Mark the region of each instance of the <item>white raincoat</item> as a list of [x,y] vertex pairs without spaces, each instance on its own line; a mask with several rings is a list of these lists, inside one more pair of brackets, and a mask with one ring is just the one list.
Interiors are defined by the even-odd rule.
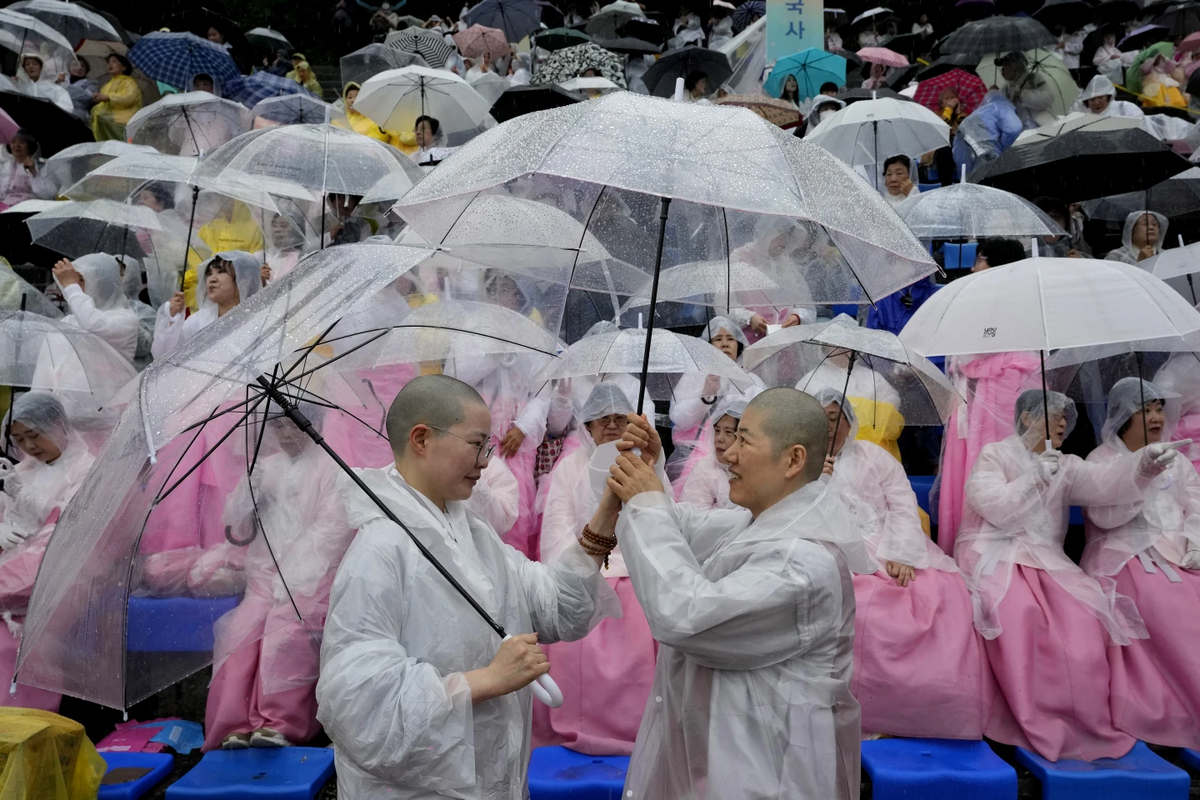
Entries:
[[[523,800],[528,796],[526,770],[530,754],[531,690],[527,688],[473,706],[465,672],[488,666],[501,643],[493,631],[419,552],[411,540],[348,479],[339,478],[339,488],[357,534],[337,573],[325,628],[318,688],[319,718],[335,745],[340,793],[356,798],[452,798]],[[618,601],[592,559],[579,548],[567,551],[551,566],[531,562],[503,543],[493,529],[458,502],[449,502],[446,514],[406,484],[395,467],[356,471],[497,621],[513,634],[536,631],[543,642],[580,639],[605,616],[620,616]]]
[[862,569],[867,559],[843,505],[819,480],[792,493],[754,520],[747,510],[705,510],[672,501],[658,492],[637,494],[622,510],[617,530],[637,596],[660,648],[654,686],[637,738],[624,796],[628,800],[735,800],[739,798],[788,798],[792,800],[848,800],[859,797],[860,710],[848,687],[852,668],[855,602],[848,566]]
[[[164,303],[157,311],[152,352],[156,359],[162,358],[205,328],[217,321],[219,316],[216,304],[209,300],[204,289],[205,274],[208,262],[197,268],[202,280],[196,291],[201,298],[199,311],[187,317],[185,311],[171,317],[169,303]],[[233,264],[239,293],[239,304],[261,289],[261,264],[252,254],[244,251],[219,252],[215,257],[229,261]]]
[[71,263],[84,281],[84,288],[74,284],[62,290],[71,312],[62,320],[98,335],[131,362],[137,349],[140,326],[136,312],[130,308],[123,291],[119,264],[113,256],[103,253],[82,256]]
[[1165,239],[1169,223],[1166,217],[1156,212],[1149,211],[1131,212],[1127,217],[1122,232],[1122,247],[1111,251],[1106,255],[1106,260],[1113,260],[1137,266],[1139,262],[1139,249],[1135,247],[1132,240],[1133,228],[1140,218],[1147,215],[1155,217],[1159,223],[1158,239],[1154,246],[1155,255],[1162,254],[1162,243]]
[[[686,373],[680,379],[674,391],[675,398],[671,405],[670,418],[675,430],[685,432],[706,424],[715,408],[716,397],[705,398],[701,396],[704,384],[708,376],[697,373]],[[721,331],[731,334],[745,348],[748,342],[740,326],[727,317],[717,316],[711,319],[699,338],[708,343]],[[721,377],[719,395],[738,396],[750,400],[763,390],[763,382],[755,375],[751,374],[757,385],[747,388],[743,393],[730,385],[727,379]]]

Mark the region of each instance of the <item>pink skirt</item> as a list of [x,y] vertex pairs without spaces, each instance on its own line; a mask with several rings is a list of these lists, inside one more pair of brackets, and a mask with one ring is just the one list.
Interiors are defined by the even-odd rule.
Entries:
[[1110,673],[1107,653],[1111,640],[1102,623],[1045,571],[1022,565],[1014,566],[1011,585],[997,609],[1003,633],[984,644],[998,689],[984,733],[997,741],[1031,749],[1050,760],[1071,759],[1091,761],[1100,758],[1119,758],[1128,753],[1137,740],[1114,727],[1109,701]]
[[[7,684],[11,682],[15,671],[20,638],[14,635],[4,623],[0,622],[0,675],[6,685],[0,691],[0,706],[8,707],[32,708],[58,713],[62,695],[18,682],[15,695],[10,695]],[[17,623],[24,623],[24,616],[14,618]]]
[[565,696],[561,708],[552,709],[539,702],[534,702],[533,723],[533,746],[562,745],[587,755],[630,755],[652,686],[658,646],[652,635],[628,578],[608,578],[621,601],[624,617],[604,620],[581,641],[550,644],[544,648],[552,666],[551,673]]
[[1135,640],[1128,646],[1112,646],[1107,650],[1111,674],[1111,707],[1114,724],[1121,730],[1141,740],[1167,746],[1200,749],[1200,572],[1175,568],[1183,582],[1171,583],[1164,574],[1148,574],[1135,557],[1116,576],[1118,592],[1133,599],[1145,622],[1151,638],[1147,640]]
[[862,731],[906,737],[980,739],[995,689],[981,639],[974,629],[969,591],[960,574],[933,569],[921,569],[907,587],[901,587],[882,571],[869,575],[852,575],[856,599],[854,669],[851,687],[862,708]]

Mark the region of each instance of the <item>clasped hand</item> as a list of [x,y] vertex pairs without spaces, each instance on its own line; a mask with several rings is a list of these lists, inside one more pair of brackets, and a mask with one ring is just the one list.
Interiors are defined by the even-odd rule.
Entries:
[[629,423],[622,439],[617,442],[617,448],[620,454],[611,469],[607,485],[612,494],[623,503],[644,492],[664,492],[664,488],[653,467],[661,454],[661,441],[657,433],[644,416],[628,415]]

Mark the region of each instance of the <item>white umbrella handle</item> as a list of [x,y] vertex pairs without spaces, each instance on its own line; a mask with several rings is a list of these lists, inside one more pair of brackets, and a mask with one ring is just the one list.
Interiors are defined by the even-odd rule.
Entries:
[[[564,701],[563,695],[559,687],[549,674],[543,674],[538,677],[531,687],[535,696],[543,703],[552,708],[561,707]],[[512,635],[506,635],[503,641],[511,640]]]

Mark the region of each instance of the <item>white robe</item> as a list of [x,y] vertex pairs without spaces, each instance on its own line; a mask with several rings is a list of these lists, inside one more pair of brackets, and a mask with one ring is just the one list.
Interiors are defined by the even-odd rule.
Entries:
[[[529,687],[473,706],[464,673],[489,665],[501,641],[447,581],[432,568],[405,533],[387,519],[359,488],[343,476],[338,481],[350,523],[359,530],[335,577],[322,647],[318,718],[334,742],[340,795],[356,798],[451,798],[523,800],[528,796],[526,771],[530,754],[532,693]],[[408,486],[393,468],[356,471],[500,624],[513,634],[537,631],[541,642],[580,639],[605,616],[620,616],[620,603],[590,557],[577,547],[549,566],[531,562],[501,541],[494,530],[459,502],[448,502],[446,514]]]
[[672,502],[664,493],[644,493],[632,498],[621,512],[617,530],[633,585],[652,632],[661,645],[651,697],[639,730],[626,785],[625,800],[729,800],[739,798],[849,799],[859,797],[860,709],[848,688],[853,658],[854,598],[846,553],[826,539],[836,538],[849,544],[854,534],[843,504],[819,481],[799,489],[753,520],[748,510],[712,511]]
[[169,314],[169,303],[164,303],[157,312],[152,350],[152,354],[155,359],[160,359],[213,323],[218,319],[218,311],[215,304],[207,303],[195,313],[185,317],[183,312],[174,316]]
[[126,307],[101,310],[97,308],[93,299],[75,283],[64,288],[62,293],[68,304],[71,313],[64,317],[62,322],[74,325],[95,334],[104,340],[123,356],[132,362],[137,348],[140,326],[137,314],[133,309]]

